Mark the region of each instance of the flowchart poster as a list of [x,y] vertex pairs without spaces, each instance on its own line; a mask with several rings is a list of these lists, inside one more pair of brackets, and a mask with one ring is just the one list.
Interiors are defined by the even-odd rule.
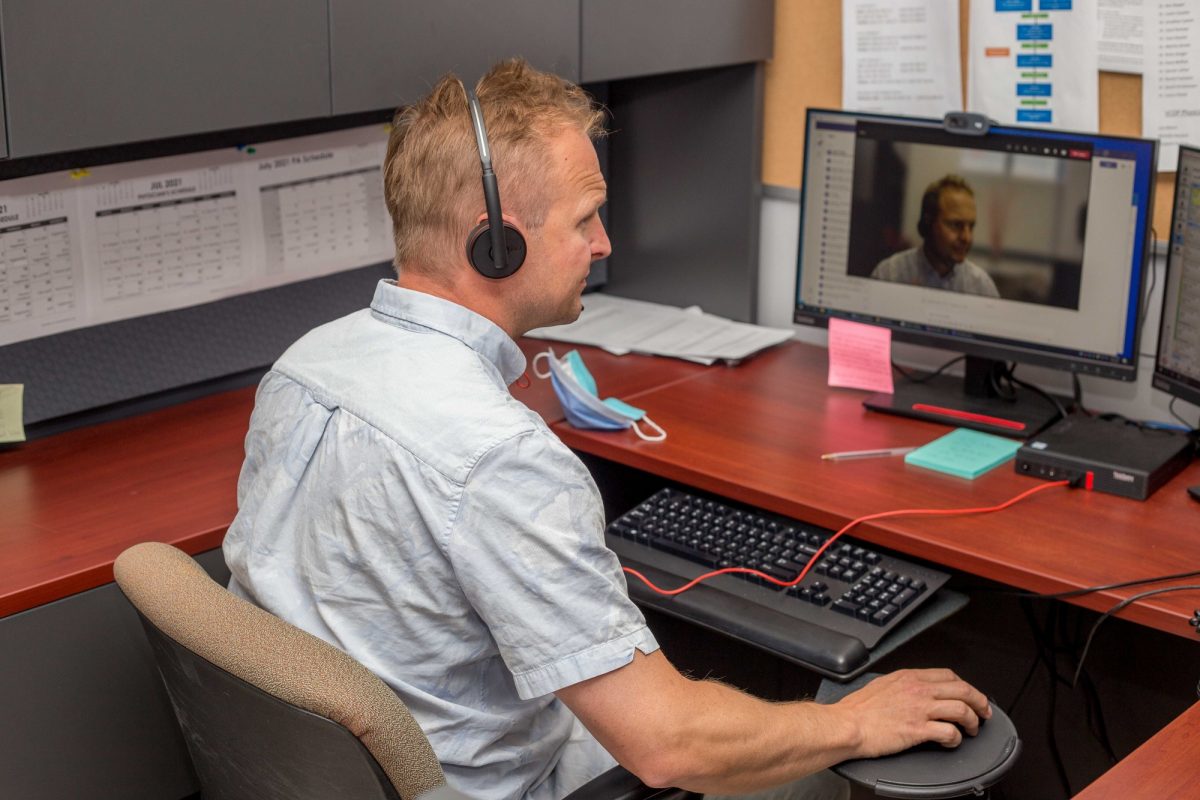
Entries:
[[983,113],[1003,124],[1010,124],[1092,132],[1098,129],[1098,22],[1095,4],[1090,0],[979,0],[970,4],[970,31],[967,110]]

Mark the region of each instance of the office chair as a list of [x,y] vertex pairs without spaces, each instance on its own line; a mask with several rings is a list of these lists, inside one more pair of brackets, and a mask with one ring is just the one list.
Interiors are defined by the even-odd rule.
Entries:
[[[142,543],[123,552],[114,564],[116,582],[139,614],[186,741],[205,800],[327,800],[333,796],[366,800],[412,800],[424,796],[461,796],[445,785],[444,774],[428,741],[402,701],[380,679],[344,652],[226,591],[184,552],[162,543]],[[572,793],[569,800],[680,800],[696,796],[676,789],[651,789],[618,766]]]

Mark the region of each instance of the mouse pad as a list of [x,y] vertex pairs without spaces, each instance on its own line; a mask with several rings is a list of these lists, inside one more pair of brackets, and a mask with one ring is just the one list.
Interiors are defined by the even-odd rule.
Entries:
[[[1006,714],[990,698],[993,714],[991,719],[984,721],[975,737],[965,736],[958,748],[947,749],[936,743],[925,743],[893,755],[870,759],[850,760],[832,768],[835,772],[853,782],[870,787],[880,796],[932,798],[953,797],[979,793],[999,780],[1015,762],[1020,752],[1020,742],[1013,724]],[[832,704],[880,675],[869,672],[850,682],[843,684],[828,680],[823,680],[815,697],[817,703]]]

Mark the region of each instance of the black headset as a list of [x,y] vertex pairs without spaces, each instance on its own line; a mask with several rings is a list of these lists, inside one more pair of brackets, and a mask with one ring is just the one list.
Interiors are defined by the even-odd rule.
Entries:
[[522,265],[526,256],[526,243],[524,237],[513,225],[503,222],[497,180],[492,167],[490,146],[479,101],[474,92],[465,88],[482,168],[482,183],[488,219],[475,227],[468,236],[466,244],[467,259],[480,274],[487,278],[500,279],[512,276]]

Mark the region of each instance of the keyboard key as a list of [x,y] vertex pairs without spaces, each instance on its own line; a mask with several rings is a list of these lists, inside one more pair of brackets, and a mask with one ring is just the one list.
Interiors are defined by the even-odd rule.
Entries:
[[796,577],[796,572],[781,568],[770,562],[765,562],[759,565],[758,569],[763,572],[781,581],[789,581]]
[[662,551],[708,566],[713,566],[716,562],[710,555],[690,546],[664,538],[658,538],[651,541],[651,546]]
[[845,614],[849,616],[855,616],[860,608],[859,604],[843,599],[839,599],[832,604],[831,608],[839,613]]
[[900,609],[893,605],[888,605],[873,612],[869,619],[872,624],[879,626],[885,625],[898,614]]

